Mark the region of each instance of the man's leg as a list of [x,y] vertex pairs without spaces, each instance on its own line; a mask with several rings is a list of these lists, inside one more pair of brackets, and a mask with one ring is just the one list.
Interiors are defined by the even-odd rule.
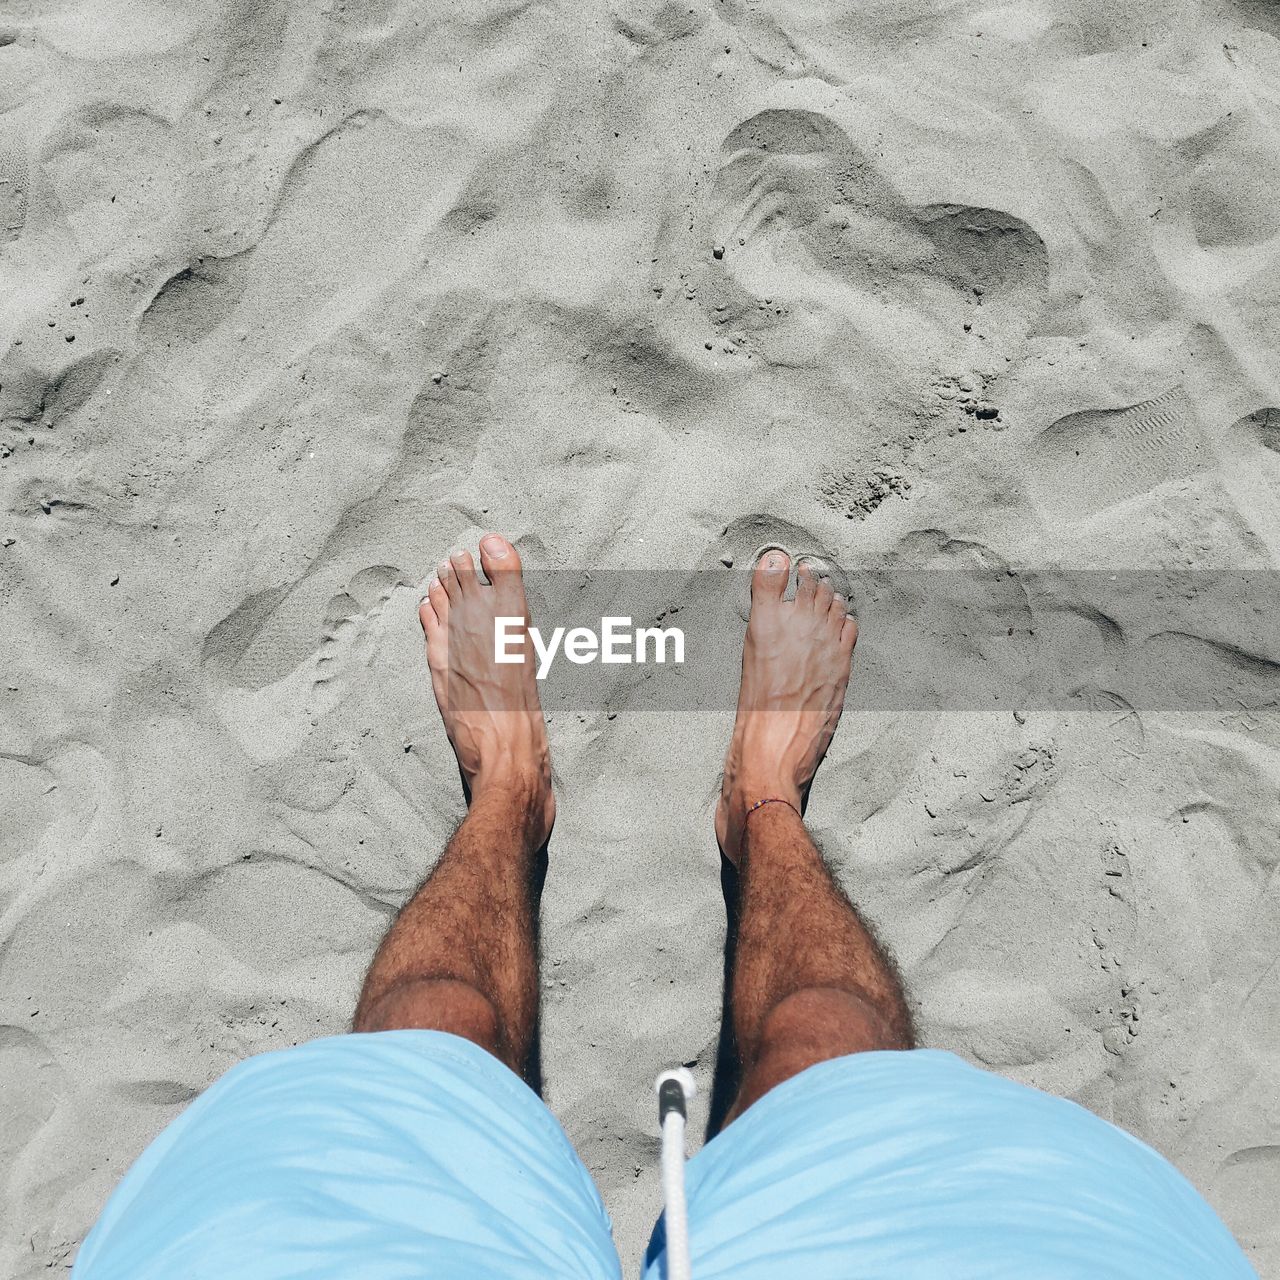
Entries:
[[[782,602],[785,556],[756,573],[739,708],[716,825],[721,847],[740,872],[740,920],[729,1000],[746,1073],[734,1114],[752,1110],[695,1154],[686,1173],[693,1274],[771,1280],[781,1275],[830,1280],[856,1275],[923,1278],[989,1275],[1087,1276],[1111,1273],[1117,1257],[1136,1258],[1129,1274],[1247,1278],[1249,1264],[1203,1200],[1159,1155],[1077,1106],[975,1068],[949,1053],[860,1053],[911,1047],[908,1011],[892,966],[825,870],[797,812],[838,721],[856,635],[841,603],[803,574],[795,605]],[[662,1231],[650,1247],[644,1280],[661,1280],[670,1270]],[[755,1107],[763,1093],[813,1064],[842,1058]]]
[[420,611],[434,693],[469,793],[469,811],[429,878],[401,912],[384,939],[367,974],[354,1019],[355,1031],[419,1028],[451,1032],[485,1048],[518,1073],[526,1067],[535,1030],[539,992],[533,879],[536,854],[548,837],[554,818],[547,739],[529,652],[523,664],[494,663],[494,619],[499,616],[528,617],[518,554],[508,541],[491,534],[480,542],[481,564],[492,585],[484,584],[465,550],[440,563]]
[[480,555],[490,586],[463,552],[441,567],[421,610],[433,688],[466,785],[471,808],[434,871],[391,927],[370,968],[355,1017],[355,1030],[436,1029],[464,1038],[383,1035],[331,1036],[242,1062],[204,1093],[136,1163],[79,1253],[77,1280],[269,1280],[309,1273],[379,1280],[405,1276],[410,1256],[435,1277],[552,1276],[573,1280],[622,1280],[605,1206],[573,1147],[541,1101],[506,1070],[524,1068],[535,1030],[537,998],[533,865],[554,821],[546,736],[531,665],[494,665],[494,617],[527,614],[518,556],[503,539],[485,538]]
[[[722,851],[739,868],[739,923],[730,997],[733,1026],[742,1064],[742,1084],[730,1120],[776,1085],[820,1061],[865,1050],[911,1048],[911,1018],[892,963],[828,871],[798,812],[840,718],[857,630],[842,601],[802,563],[794,603],[782,600],[790,568],[786,555],[773,550],[755,568],[738,711],[716,823]],[[764,799],[786,802],[751,807]]]

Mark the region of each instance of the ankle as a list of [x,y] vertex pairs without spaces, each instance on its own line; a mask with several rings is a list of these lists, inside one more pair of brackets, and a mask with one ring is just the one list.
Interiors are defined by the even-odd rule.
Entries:
[[749,773],[745,771],[734,781],[730,796],[731,802],[741,807],[743,813],[749,812],[763,800],[779,800],[792,807],[799,813],[803,799],[800,789],[793,780],[788,781],[780,770],[761,770]]
[[502,813],[515,829],[531,832],[539,843],[547,836],[549,828],[549,814],[554,812],[553,798],[548,771],[535,763],[499,760],[488,765],[469,780],[471,812],[481,808]]

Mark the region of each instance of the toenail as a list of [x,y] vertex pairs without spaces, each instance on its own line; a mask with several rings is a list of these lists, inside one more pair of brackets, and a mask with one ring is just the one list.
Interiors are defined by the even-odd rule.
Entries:
[[785,567],[785,557],[779,552],[771,552],[766,559],[766,568],[773,570],[778,570]]
[[506,543],[496,535],[489,535],[481,540],[481,546],[492,558],[497,559],[505,557],[507,553]]

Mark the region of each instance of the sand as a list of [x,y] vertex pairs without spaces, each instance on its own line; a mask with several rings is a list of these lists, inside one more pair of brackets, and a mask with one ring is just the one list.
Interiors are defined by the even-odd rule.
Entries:
[[[1280,554],[1280,13],[1263,0],[791,3],[781,0],[626,0],[590,5],[5,0],[0,9],[0,1042],[0,1273],[23,1280],[65,1268],[122,1171],[183,1105],[243,1056],[345,1029],[371,948],[457,823],[463,803],[427,685],[415,615],[418,585],[442,550],[500,528],[535,568],[712,569],[775,534],[851,567],[1272,571]],[[1280,717],[1271,705],[1133,706],[1098,681],[1071,701],[1007,710],[872,706],[845,719],[809,812],[839,876],[900,958],[925,1042],[1078,1100],[1154,1144],[1198,1183],[1267,1276],[1280,1274],[1280,965],[1276,964]],[[718,1042],[725,912],[710,816],[729,713],[577,709],[551,723],[561,807],[543,903],[545,1095],[601,1184],[631,1274],[659,1203],[653,1074],[683,1060],[709,1085]],[[1177,652],[1275,685],[1280,637],[1245,644],[1193,610]],[[1108,632],[1132,660],[1163,671],[1166,651],[1119,626]],[[1073,606],[1086,631],[1112,626],[1093,601]]]

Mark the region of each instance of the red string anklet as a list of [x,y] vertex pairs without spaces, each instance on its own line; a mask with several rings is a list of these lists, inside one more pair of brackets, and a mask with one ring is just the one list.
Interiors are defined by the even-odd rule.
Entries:
[[747,817],[754,812],[766,805],[773,803],[778,803],[783,804],[792,809],[799,817],[803,818],[803,816],[795,805],[788,801],[780,797],[767,797],[757,801],[748,807],[744,815],[744,824]]

